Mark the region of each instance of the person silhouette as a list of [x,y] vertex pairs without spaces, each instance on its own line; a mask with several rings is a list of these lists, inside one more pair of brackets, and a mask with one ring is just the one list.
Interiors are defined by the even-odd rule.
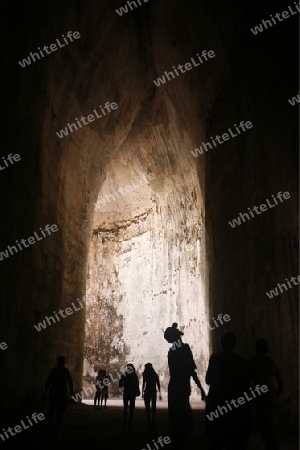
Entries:
[[268,391],[254,400],[254,410],[256,419],[264,446],[265,450],[280,450],[274,433],[274,416],[276,409],[278,398],[283,392],[283,383],[278,364],[268,355],[269,351],[268,343],[266,339],[257,339],[255,343],[255,351],[256,355],[250,358],[248,361],[250,376],[252,386],[261,385],[265,385],[268,387]]
[[[57,366],[50,370],[45,386],[44,397],[45,400],[47,392],[50,387],[49,396],[49,426],[51,434],[54,430],[57,433],[59,433],[61,429],[63,414],[66,410],[68,397],[67,391],[67,387],[69,387],[70,395],[74,395],[73,388],[73,384],[70,372],[65,366],[65,359],[62,355],[57,358]],[[56,421],[55,426],[54,421],[55,410],[56,412]],[[53,429],[53,425],[54,425],[55,429]]]
[[[129,430],[131,430],[133,418],[135,407],[135,402],[136,396],[140,396],[139,381],[133,364],[127,364],[125,374],[122,375],[119,381],[119,387],[123,387],[123,403],[124,407],[123,412],[124,421],[123,426],[128,426]],[[129,421],[128,418],[128,407],[129,409]]]
[[196,372],[196,366],[190,346],[182,342],[183,333],[177,329],[177,323],[173,323],[172,326],[167,328],[164,333],[164,337],[168,343],[173,344],[168,353],[168,362],[170,377],[168,388],[168,410],[172,433],[172,449],[182,449],[186,439],[193,428],[192,417],[192,412],[189,400],[191,392],[190,378],[192,377],[194,381],[200,390],[202,400],[205,400],[205,393]]
[[142,398],[144,398],[148,427],[150,429],[155,427],[156,423],[156,410],[157,390],[158,388],[159,396],[161,400],[160,387],[160,383],[158,374],[155,371],[151,363],[147,363],[144,370],[143,375],[142,394]]
[[[95,383],[96,389],[94,400],[94,409],[100,410],[100,403],[102,383],[102,370],[101,368],[98,372]],[[97,408],[96,406],[97,404]]]
[[[104,402],[104,406],[105,410],[107,408],[108,390],[108,385],[103,383],[103,386],[101,390],[101,410],[102,408],[103,400]],[[102,370],[102,382],[106,377],[106,370]]]
[[[205,436],[211,439],[210,446],[210,450],[216,450],[220,449],[224,446],[229,449],[243,450],[247,448],[251,423],[251,412],[248,400],[243,404],[239,404],[234,408],[228,404],[233,400],[235,402],[250,386],[247,364],[245,359],[233,353],[237,342],[236,336],[233,332],[229,331],[222,335],[220,340],[222,351],[211,355],[206,375],[206,384],[210,385],[206,403],[205,420]],[[211,413],[217,410],[217,416],[213,419]],[[218,409],[221,414],[219,416]]]

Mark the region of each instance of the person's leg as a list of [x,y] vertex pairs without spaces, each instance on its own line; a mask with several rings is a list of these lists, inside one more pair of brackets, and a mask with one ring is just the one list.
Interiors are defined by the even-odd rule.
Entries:
[[212,438],[210,442],[209,450],[220,450],[224,448],[224,444],[223,444],[222,440],[220,440],[217,436],[213,438]]
[[60,404],[57,408],[57,420],[56,431],[59,432],[61,428],[63,416],[64,409]]
[[151,426],[150,411],[150,397],[146,392],[144,395],[144,401],[146,413],[147,424],[149,428]]
[[279,446],[275,435],[275,412],[274,408],[270,407],[267,411],[268,419],[268,424],[265,442],[265,450],[279,450]]
[[54,420],[55,406],[55,402],[53,398],[49,397],[49,429],[51,433],[53,430]]
[[128,405],[129,401],[127,397],[127,396],[124,395],[123,398],[123,404],[124,408],[123,411],[123,415],[124,421],[123,426],[127,426],[127,417]]
[[135,394],[133,397],[132,395],[129,401],[129,420],[128,427],[130,431],[131,429],[133,420],[133,416],[135,407]]
[[62,397],[58,399],[57,406],[57,422],[56,431],[59,432],[60,432],[61,427],[63,418],[63,413],[65,412],[67,404],[67,398]]
[[157,393],[153,394],[152,399],[152,424],[155,429],[156,423],[156,406],[157,394],[155,394]]
[[105,406],[103,407],[107,408],[107,404],[108,394],[108,387],[105,392]]
[[273,415],[274,411],[267,405],[262,401],[261,402],[257,402],[255,411],[257,420],[265,450],[279,450],[279,448],[275,435],[273,421]]
[[241,441],[240,442],[236,441],[238,442],[233,442],[226,447],[226,450],[247,450],[248,444],[247,442]]
[[262,434],[262,438],[264,445],[264,449],[267,450],[279,450],[279,446],[276,439],[274,432],[271,427],[266,429],[264,429]]
[[98,391],[96,391],[94,399],[94,409],[96,409],[96,404],[98,395]]
[[169,405],[169,413],[171,421],[172,436],[171,437],[174,449],[183,449],[185,441],[190,433],[192,432],[192,413],[191,408],[189,402],[189,395],[183,395],[183,393],[179,391],[177,394],[177,398],[173,398]]
[[100,400],[101,392],[99,391],[96,392],[96,396],[97,410],[101,409],[100,408]]

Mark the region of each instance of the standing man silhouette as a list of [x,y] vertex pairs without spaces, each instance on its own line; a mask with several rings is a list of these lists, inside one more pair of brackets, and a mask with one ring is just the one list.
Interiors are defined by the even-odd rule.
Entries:
[[[74,395],[73,390],[73,384],[71,376],[69,370],[65,366],[65,359],[62,355],[57,358],[57,366],[50,370],[45,386],[44,399],[50,387],[49,398],[49,420],[50,432],[56,431],[58,434],[60,431],[62,422],[63,414],[66,410],[68,398],[68,388],[69,386],[70,395]],[[55,430],[53,430],[55,411],[56,413]]]
[[257,385],[265,385],[268,387],[268,391],[254,400],[254,407],[256,419],[259,427],[262,440],[264,444],[265,450],[280,450],[274,432],[274,417],[278,401],[278,397],[283,393],[283,383],[278,364],[268,355],[269,351],[268,343],[266,339],[258,339],[255,343],[255,348],[256,356],[251,357],[248,362],[249,366],[251,383],[253,387]]
[[[103,400],[104,402],[104,406],[105,410],[107,408],[108,390],[108,386],[104,381],[103,383],[104,385],[101,390],[101,410],[102,408]],[[108,380],[110,379],[106,378],[106,370],[103,369],[102,372],[102,382],[103,380]]]
[[[126,369],[126,373],[122,375],[119,381],[119,387],[124,387],[123,394],[123,402],[124,408],[123,412],[124,422],[124,426],[128,426],[129,430],[131,430],[133,418],[135,407],[135,402],[136,396],[140,396],[139,381],[133,364],[127,364]],[[129,422],[128,419],[128,407],[129,409]]]
[[188,344],[183,343],[181,337],[183,333],[177,329],[177,323],[173,323],[172,327],[168,327],[165,331],[164,336],[168,343],[173,344],[168,353],[168,362],[170,374],[170,379],[168,387],[168,404],[169,416],[171,424],[172,434],[172,448],[178,450],[183,448],[184,442],[193,429],[192,418],[192,411],[189,401],[189,397],[191,393],[190,378],[192,377],[201,392],[201,398],[205,401],[205,393],[196,372],[196,366],[191,349]]
[[[228,406],[231,401],[243,396],[244,392],[250,387],[250,383],[246,359],[234,353],[237,342],[237,338],[233,332],[229,331],[222,335],[220,341],[222,350],[211,355],[206,375],[206,383],[210,386],[206,404],[205,427],[205,436],[211,439],[210,450],[219,450],[226,446],[226,449],[237,450],[246,450],[248,444],[251,422],[251,415],[249,402],[239,405],[237,409],[230,406],[231,411]],[[213,420],[209,420],[210,413],[217,409],[222,410],[221,415]]]
[[95,385],[96,385],[96,390],[94,400],[94,409],[97,410],[95,409],[99,410],[100,408],[101,389],[102,375],[102,370],[101,368],[98,372],[98,376],[97,374]]

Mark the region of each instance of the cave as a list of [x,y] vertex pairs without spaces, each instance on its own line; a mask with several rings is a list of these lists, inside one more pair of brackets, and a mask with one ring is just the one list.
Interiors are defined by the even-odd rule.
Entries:
[[[169,378],[167,355],[169,347],[162,332],[175,321],[184,333],[183,340],[191,346],[201,382],[206,390],[205,377],[210,355],[219,350],[220,335],[232,329],[238,338],[237,353],[247,359],[253,355],[256,338],[266,338],[281,370],[285,386],[278,410],[282,441],[287,449],[297,448],[293,437],[298,424],[298,284],[296,280],[299,275],[298,112],[295,100],[298,90],[297,13],[254,32],[256,24],[285,8],[283,1],[266,2],[258,7],[233,0],[226,3],[219,0],[135,1],[109,0],[95,1],[74,0],[61,3],[55,0],[48,4],[2,5],[8,42],[3,51],[3,98],[5,107],[0,181],[3,201],[1,232],[1,378],[2,427],[7,427],[33,411],[42,412],[42,396],[48,373],[59,355],[64,355],[78,393],[104,364],[109,372],[134,361],[140,376],[145,363],[151,361],[159,373],[165,397]],[[34,429],[11,438],[6,445],[38,439],[43,433]],[[82,437],[81,441],[100,443],[100,438],[90,429],[91,437]],[[199,393],[194,386],[191,398],[200,405]],[[141,449],[146,441],[140,435],[136,441]],[[208,445],[201,434],[194,442]],[[86,409],[70,405],[74,409],[84,416]],[[107,425],[114,431],[114,416]],[[197,413],[203,419],[203,402]],[[221,314],[231,320],[217,321]],[[70,308],[65,317],[58,312]]]
[[[195,159],[188,151],[182,152],[182,146],[188,149],[189,142],[181,142],[180,135],[176,135],[173,140],[165,138],[163,126],[147,127],[143,138],[136,136],[135,130],[113,154],[107,166],[107,171],[94,207],[93,232],[89,252],[87,274],[87,316],[85,355],[89,375],[98,376],[94,368],[104,364],[110,371],[133,360],[138,371],[142,373],[144,364],[149,360],[160,373],[162,385],[167,389],[168,369],[165,356],[169,347],[162,334],[172,321],[180,323],[195,349],[194,356],[198,368],[202,373],[208,361],[208,320],[204,289],[204,243],[203,196],[197,178]],[[159,149],[160,156],[154,153],[155,148]],[[157,346],[165,350],[158,353]]]

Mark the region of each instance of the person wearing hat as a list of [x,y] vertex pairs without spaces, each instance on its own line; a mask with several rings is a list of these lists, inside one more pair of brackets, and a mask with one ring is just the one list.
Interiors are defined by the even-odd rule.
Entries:
[[[182,341],[183,333],[178,328],[177,323],[173,323],[172,326],[167,328],[164,333],[164,338],[173,346],[169,349],[168,356],[168,361],[170,376],[168,388],[168,408],[172,431],[172,444],[174,449],[182,449],[186,439],[193,427],[192,422],[192,412],[189,400],[191,392],[190,378],[192,377],[194,381],[200,390],[202,400],[205,400],[206,396],[196,372],[196,366],[190,346]],[[176,341],[177,345],[173,345]]]

